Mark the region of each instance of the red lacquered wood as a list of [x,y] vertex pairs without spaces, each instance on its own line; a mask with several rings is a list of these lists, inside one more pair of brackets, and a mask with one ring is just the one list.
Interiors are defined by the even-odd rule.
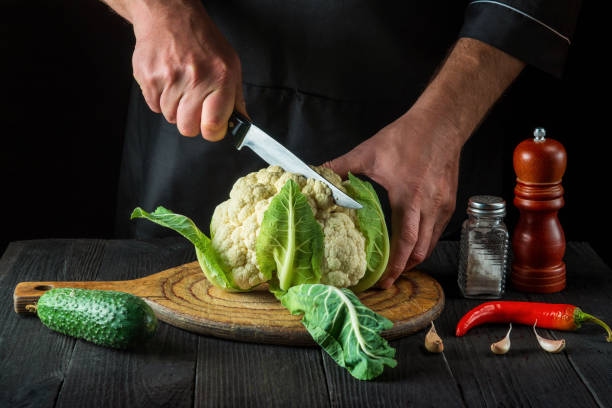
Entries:
[[514,230],[512,244],[514,253],[511,280],[514,288],[525,292],[548,293],[557,292],[565,288],[566,282],[564,256],[566,243],[563,230],[558,218],[558,210],[564,206],[563,191],[561,181],[567,165],[567,154],[562,144],[552,139],[546,138],[541,141],[530,139],[521,142],[514,151],[513,163],[517,179],[514,204],[520,211],[519,221]]

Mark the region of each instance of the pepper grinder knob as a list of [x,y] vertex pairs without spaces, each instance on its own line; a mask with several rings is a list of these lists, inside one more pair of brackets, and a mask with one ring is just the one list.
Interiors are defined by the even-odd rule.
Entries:
[[533,133],[535,143],[536,142],[540,142],[545,140],[546,132],[544,128],[538,127],[537,129],[536,127]]
[[551,293],[561,291],[566,286],[566,267],[563,259],[566,244],[563,230],[558,218],[558,210],[564,206],[563,189],[561,182],[567,166],[567,154],[562,144],[555,140],[546,137],[546,131],[542,128],[535,128],[532,139],[523,140],[515,149],[513,159],[516,181],[514,204],[520,211],[519,221],[514,230],[512,242],[513,256],[511,282],[516,289],[524,292]]

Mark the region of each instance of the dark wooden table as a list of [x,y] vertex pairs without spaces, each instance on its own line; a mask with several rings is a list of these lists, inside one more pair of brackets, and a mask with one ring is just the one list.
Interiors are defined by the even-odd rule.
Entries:
[[[162,323],[153,339],[136,350],[119,352],[49,331],[34,317],[20,317],[13,312],[12,293],[17,282],[32,280],[120,280],[140,277],[196,259],[192,247],[179,237],[148,241],[124,240],[46,240],[15,242],[8,247],[0,262],[0,407],[120,407],[263,406],[267,407],[366,406],[404,407],[409,406],[455,407],[459,406],[612,407],[612,343],[606,343],[603,330],[596,326],[586,326],[577,332],[540,331],[543,336],[567,339],[567,350],[559,354],[549,354],[539,349],[530,327],[514,326],[510,354],[496,357],[489,350],[489,344],[505,336],[507,325],[489,325],[478,327],[461,339],[453,335],[458,318],[480,302],[461,299],[456,283],[456,242],[442,242],[422,269],[428,272],[442,284],[447,296],[446,306],[436,325],[446,345],[442,355],[428,354],[423,348],[424,331],[391,343],[397,350],[398,365],[370,383],[355,380],[320,349],[249,344],[201,336]],[[612,273],[587,243],[570,243],[566,255],[569,285],[562,293],[550,295],[529,295],[508,291],[506,299],[572,303],[612,323]]]

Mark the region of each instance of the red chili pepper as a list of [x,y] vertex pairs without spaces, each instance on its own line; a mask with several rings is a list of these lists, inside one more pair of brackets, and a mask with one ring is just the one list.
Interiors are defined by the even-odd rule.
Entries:
[[583,323],[591,322],[602,326],[608,333],[607,341],[612,343],[612,331],[609,326],[599,319],[584,312],[578,307],[572,305],[508,301],[494,301],[484,303],[469,311],[459,322],[456,329],[456,336],[463,336],[473,327],[486,323],[517,323],[551,329],[572,331],[580,328]]

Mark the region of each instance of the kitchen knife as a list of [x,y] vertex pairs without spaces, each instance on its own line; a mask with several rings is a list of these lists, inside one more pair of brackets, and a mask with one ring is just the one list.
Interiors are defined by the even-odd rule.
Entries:
[[326,179],[311,168],[273,138],[257,127],[248,119],[239,113],[234,111],[231,116],[229,122],[228,132],[233,138],[239,151],[244,145],[251,149],[266,162],[271,165],[275,165],[279,166],[288,172],[294,173],[323,182],[331,189],[333,197],[337,205],[344,207],[355,209],[363,208],[359,203],[343,192]]

